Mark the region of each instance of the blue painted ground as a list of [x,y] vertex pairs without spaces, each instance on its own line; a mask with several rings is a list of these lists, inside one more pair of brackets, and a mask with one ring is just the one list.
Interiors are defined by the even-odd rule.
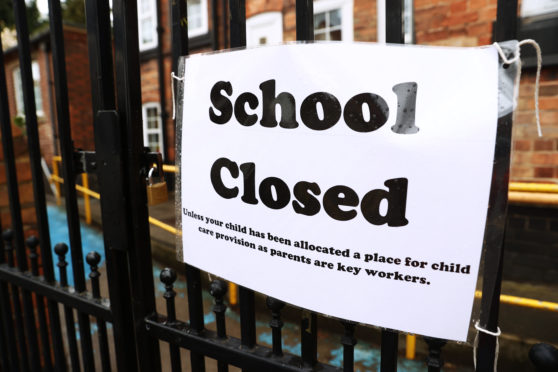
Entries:
[[[58,243],[64,242],[70,247],[66,213],[62,208],[50,205],[46,207],[49,223],[50,236],[52,248],[53,260],[56,265],[58,258],[54,251],[54,246]],[[103,238],[102,233],[96,229],[86,225],[82,224],[80,229],[81,235],[85,274],[87,279],[90,272],[90,266],[84,261],[88,252],[95,251],[101,255],[101,261],[99,266],[104,265],[105,256]],[[70,251],[66,255],[68,279],[69,285],[73,287],[73,269],[71,263]],[[59,281],[59,270],[55,265],[55,270],[56,280]]]
[[[66,215],[64,210],[56,206],[48,206],[47,208],[54,262],[59,262],[54,250],[55,244],[63,242],[69,245],[69,238]],[[360,342],[355,346],[354,357],[356,366],[355,371],[359,372],[379,370],[380,360],[380,351],[373,346],[364,342]],[[84,259],[88,252],[97,251],[102,257],[100,266],[104,265],[104,245],[102,233],[96,229],[82,224],[81,229],[82,246]],[[272,346],[272,334],[267,322],[258,321],[256,325],[258,332],[258,340],[260,344]],[[425,370],[424,362],[402,359],[398,360],[398,372],[416,372]],[[335,367],[342,367],[343,353],[343,348],[340,344],[338,348],[330,350],[329,355],[319,357]],[[159,278],[161,268],[154,264],[153,270],[154,282],[156,286],[157,295],[161,297],[165,289]],[[284,337],[283,342],[283,351],[300,356],[301,348],[300,342],[286,343]],[[184,297],[186,286],[185,280],[178,280],[175,284],[175,289],[178,297]],[[215,323],[215,315],[211,310],[211,306],[205,306],[206,312],[204,319],[206,324]],[[66,255],[69,285],[73,285],[73,272],[71,264],[70,253]],[[298,325],[285,321],[284,330],[298,333]],[[227,309],[228,320],[235,322],[240,322],[238,314]],[[208,292],[203,291],[204,303],[212,303],[213,299]],[[84,267],[87,278],[91,270],[85,262]],[[79,340],[78,324],[76,323],[76,332]],[[59,280],[59,273],[56,269],[56,280]],[[93,324],[93,332],[97,324]]]
[[[371,344],[360,341],[355,346],[354,354],[355,368],[355,372],[380,371],[380,350]],[[296,355],[300,355],[301,351],[301,344],[298,339],[293,342],[288,342],[289,334],[298,334],[300,326],[289,322],[285,322],[283,329],[282,347],[284,351]],[[319,359],[325,361],[333,366],[341,368],[343,361],[343,347],[339,342],[340,335],[336,334],[330,336],[331,340],[323,340],[329,344],[339,345],[338,347],[329,351],[328,355],[318,355]],[[256,326],[258,337],[258,343],[262,345],[272,347],[272,333],[268,323],[263,321],[256,321]],[[424,372],[426,369],[424,361],[408,360],[403,358],[399,358],[398,363],[398,372]],[[215,315],[211,310],[211,306],[213,299],[207,291],[203,291],[203,296],[205,313],[204,318],[204,324],[209,325],[215,322]],[[165,289],[159,278],[162,268],[154,266],[153,274],[157,292],[160,297],[164,293]],[[179,298],[184,298],[186,290],[186,283],[182,280],[176,280],[174,288]],[[240,319],[239,314],[227,308],[227,322],[232,321],[240,324]]]

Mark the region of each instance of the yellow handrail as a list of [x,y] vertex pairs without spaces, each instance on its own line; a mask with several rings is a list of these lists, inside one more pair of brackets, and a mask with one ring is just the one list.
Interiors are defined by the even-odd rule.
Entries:
[[509,191],[526,192],[554,193],[558,193],[558,184],[542,183],[536,183],[514,182],[510,182],[509,187]]
[[[509,186],[508,198],[510,202],[527,203],[533,203],[551,205],[558,205],[558,185],[554,184],[511,182]],[[500,295],[500,301],[501,303],[543,310],[558,312],[558,303],[508,295]],[[76,185],[76,189],[84,194],[84,199],[86,219],[87,223],[90,223],[91,217],[89,196],[100,199],[100,194],[93,191],[88,188],[87,174],[84,174],[82,180],[83,186]],[[60,205],[60,184],[65,181],[59,177],[58,163],[62,158],[56,155],[53,159],[53,174],[50,180],[56,182],[57,198],[58,205]],[[406,359],[414,359],[416,352],[416,336],[410,334],[406,336]],[[150,216],[149,223],[175,235],[181,235],[181,231]],[[237,285],[231,281],[229,284],[229,301],[231,306],[237,305]],[[163,164],[163,172],[178,172],[178,166]],[[475,297],[479,298],[482,296],[482,292],[476,290]]]
[[[506,304],[514,305],[542,310],[547,310],[551,311],[558,312],[558,303],[551,302],[514,296],[508,295],[500,295],[500,302]],[[475,291],[475,297],[479,298],[483,296],[481,291]]]
[[163,170],[164,172],[168,172],[177,173],[178,171],[178,167],[174,165],[163,164]]
[[[511,182],[509,188],[509,200],[514,201],[527,202],[534,199],[540,201],[544,201],[548,204],[554,204],[558,205],[558,195],[553,195],[558,193],[558,185],[552,184],[541,184],[531,183]],[[507,295],[501,295],[500,300],[503,303],[521,306],[558,312],[558,303],[538,300]],[[53,175],[51,175],[51,182],[56,182],[57,188],[57,199],[59,199],[60,193],[60,184],[65,181],[58,175],[58,164],[61,160],[61,156],[53,156]],[[170,233],[177,235],[181,235],[181,231],[172,226],[150,216],[148,221],[152,224]],[[76,189],[85,195],[90,196],[96,199],[100,199],[100,194],[89,189],[87,180],[83,180],[83,186],[76,184]],[[230,289],[231,299],[231,304],[236,304],[236,286],[233,282]],[[163,164],[163,172],[177,172],[178,168],[173,165],[169,165]],[[482,293],[478,290],[475,294],[476,297],[481,297]],[[86,205],[85,209],[90,211],[90,206]],[[89,204],[88,199],[85,204]],[[408,341],[413,342],[410,338]]]
[[182,233],[181,231],[170,225],[166,224],[161,221],[149,216],[149,222],[154,225],[166,231],[175,235],[181,235]]

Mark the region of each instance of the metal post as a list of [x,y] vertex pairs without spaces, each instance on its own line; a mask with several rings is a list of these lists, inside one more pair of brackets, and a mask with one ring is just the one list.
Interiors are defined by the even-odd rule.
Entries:
[[[386,43],[404,43],[403,20],[403,8],[404,0],[395,0],[391,1],[386,1]],[[390,330],[382,330],[381,353],[381,372],[391,372],[397,371],[398,345],[398,333]]]
[[[101,207],[104,235],[107,273],[111,303],[111,310],[114,318],[113,329],[118,370],[138,371],[138,354],[136,348],[137,340],[132,308],[130,265],[129,264],[129,252],[132,246],[129,215],[123,195],[127,195],[124,178],[124,149],[122,145],[121,125],[118,114],[115,110],[116,105],[113,64],[113,48],[109,0],[98,0],[96,1],[86,1],[86,21],[88,33],[88,47],[90,59],[90,69],[95,140],[98,179],[101,197]],[[160,370],[160,360],[158,344],[154,343],[151,349],[142,354],[142,360],[146,369]]]
[[296,37],[297,41],[310,41],[314,40],[313,1],[311,0],[296,0]]
[[[52,49],[56,104],[60,150],[62,157],[62,173],[64,180],[65,203],[69,235],[72,266],[75,291],[80,292],[86,291],[84,265],[77,198],[75,187],[74,152],[71,134],[67,80],[65,61],[64,39],[62,27],[62,14],[59,0],[49,0],[49,13],[51,44]],[[89,315],[78,311],[78,318],[82,358],[85,371],[93,371],[95,368]]]
[[[490,235],[485,238],[487,247],[484,265],[481,310],[479,322],[480,326],[492,332],[496,332],[498,328],[498,321],[503,265],[505,227],[507,211],[510,157],[511,145],[512,115],[509,114],[498,119],[497,131],[496,135],[497,143],[494,160],[498,167],[494,167],[490,197],[490,206],[487,218],[487,229],[491,231]],[[517,32],[517,0],[498,0],[497,17],[494,33],[496,41],[501,41],[515,39]],[[477,357],[477,371],[490,371],[494,369],[494,365],[496,350],[496,337],[480,332]]]
[[114,38],[117,103],[121,131],[122,155],[126,209],[126,218],[129,222],[128,228],[129,250],[128,262],[132,286],[132,307],[137,345],[138,369],[151,372],[161,369],[158,341],[146,336],[144,319],[156,312],[148,215],[146,188],[146,177],[141,106],[141,88],[139,58],[137,4],[133,1],[118,0],[113,2],[113,31]]
[[404,44],[403,15],[404,0],[391,0],[386,2],[386,43],[393,43]]

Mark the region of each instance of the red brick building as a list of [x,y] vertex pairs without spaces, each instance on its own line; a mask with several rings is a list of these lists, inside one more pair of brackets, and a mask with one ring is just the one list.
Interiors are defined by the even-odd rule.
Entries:
[[[72,135],[75,147],[90,150],[94,150],[94,140],[92,134],[92,117],[89,70],[87,47],[87,36],[85,30],[73,27],[65,26],[64,31],[70,116]],[[50,48],[50,35],[47,31],[32,37],[30,44],[35,97],[41,152],[48,165],[52,164],[52,156],[57,153],[57,138],[56,113],[53,80],[52,54]],[[24,134],[23,124],[25,115],[17,46],[4,51],[7,85],[9,94],[8,98],[11,117],[15,120],[14,136]]]
[[[84,30],[65,26],[64,31],[70,110],[72,130],[75,146],[87,149],[93,149],[91,100],[86,35]],[[15,125],[12,126],[15,158],[23,222],[26,229],[33,227],[36,221],[31,173],[24,122],[24,108],[22,87],[17,46],[4,50],[5,70],[10,114]],[[44,32],[32,38],[30,45],[31,49],[32,68],[41,153],[48,165],[52,164],[52,156],[57,153],[56,115],[54,100],[53,75],[49,33]],[[0,151],[0,218],[4,227],[11,225],[11,220],[3,151]]]
[[[523,52],[527,55],[527,68],[523,71],[519,101],[514,128],[514,147],[511,178],[516,181],[557,182],[558,178],[558,70],[555,58],[558,52],[548,36],[557,36],[558,10],[553,0],[523,0],[519,14],[519,37],[540,39],[545,61],[541,80],[540,99],[541,119],[544,137],[538,138],[535,124],[533,52],[528,45]],[[161,32],[161,65],[165,113],[171,112],[170,81],[170,31],[169,6],[167,1],[144,0],[140,2],[139,13],[140,47],[142,59],[141,69],[145,143],[155,149],[166,147],[166,160],[172,162],[174,158],[174,126],[167,114],[161,116],[158,61],[156,50],[158,45],[156,24],[158,18]],[[496,0],[415,0],[406,2],[405,23],[406,40],[419,44],[468,47],[491,44],[493,25],[496,19]],[[385,38],[383,16],[386,7],[376,0],[314,0],[315,36],[317,40],[332,40],[382,42]],[[247,31],[247,45],[254,45],[296,40],[295,0],[253,0],[246,3]],[[215,47],[228,46],[222,23],[228,16],[223,17],[223,3],[209,0],[188,0],[190,48],[193,52],[210,50]],[[212,19],[217,19],[220,24],[214,29]]]
[[[534,107],[534,78],[533,58],[527,58],[528,69],[524,69],[514,129],[514,147],[511,176],[514,181],[558,182],[558,44],[552,41],[552,36],[558,36],[558,7],[553,0],[522,0],[519,15],[519,38],[532,37],[542,42],[544,61],[539,99],[544,137],[538,138],[536,134]],[[162,151],[166,162],[174,162],[174,125],[170,117],[172,106],[170,83],[171,61],[170,5],[168,0],[140,0],[138,4],[138,24],[141,67],[144,143],[154,151]],[[407,0],[404,19],[406,40],[419,44],[454,46],[476,46],[491,44],[493,25],[496,19],[496,0]],[[333,40],[379,42],[385,41],[384,3],[377,0],[314,0],[315,39],[320,40]],[[76,148],[93,149],[92,118],[86,35],[83,30],[65,27],[65,36],[72,133]],[[246,3],[247,41],[248,46],[296,40],[295,0],[251,0]],[[33,71],[37,73],[36,82],[37,103],[42,152],[48,163],[55,152],[56,134],[54,124],[52,77],[48,32],[33,38],[32,44]],[[230,44],[223,21],[228,19],[227,2],[216,0],[188,0],[190,47],[192,53],[226,47]],[[12,48],[6,52],[8,86],[13,88],[14,94],[9,97],[12,116],[21,115],[23,105],[18,97],[17,50]],[[534,54],[527,46],[524,52],[530,57]]]

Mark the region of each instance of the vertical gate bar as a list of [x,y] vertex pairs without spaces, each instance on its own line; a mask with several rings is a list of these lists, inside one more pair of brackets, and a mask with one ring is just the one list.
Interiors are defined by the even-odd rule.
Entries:
[[[35,101],[33,97],[34,93],[31,88],[31,98],[27,96],[24,89],[24,98],[27,122],[28,145],[30,158],[30,163],[33,182],[33,190],[37,220],[41,245],[41,257],[43,268],[43,273],[46,281],[54,282],[54,268],[52,258],[44,189],[40,159],[39,143],[37,129]],[[1,110],[8,118],[2,128],[2,139],[5,154],[12,154],[5,157],[8,176],[8,186],[10,197],[10,208],[17,246],[24,247],[22,223],[13,150],[13,146],[8,106]],[[53,301],[48,301],[48,309],[52,340],[55,356],[55,363],[57,370],[62,371],[66,370],[62,340],[58,305]],[[20,65],[25,66],[21,59],[25,59],[29,62],[29,45],[26,19],[21,9],[22,3],[17,1],[14,11],[17,12],[18,42],[20,46]],[[4,61],[2,57],[2,74],[5,87]],[[32,104],[31,113],[28,117],[28,101]],[[28,72],[27,76],[32,73]]]
[[424,337],[424,339],[428,345],[428,349],[429,351],[428,355],[426,359],[426,363],[428,368],[428,372],[440,372],[442,367],[443,367],[444,363],[441,357],[442,347],[448,342],[445,340],[436,338],[428,337]]
[[217,336],[220,339],[226,339],[226,319],[225,314],[227,307],[224,301],[224,297],[226,293],[228,286],[226,282],[220,279],[214,279],[210,284],[210,293],[214,298],[213,312],[214,312],[216,320]]
[[[78,372],[81,370],[80,366],[76,335],[73,310],[70,306],[64,305],[64,314],[66,329],[66,334],[70,356],[72,372]],[[60,279],[60,286],[63,288],[67,288],[68,284],[67,275],[67,264],[65,257],[68,251],[68,246],[64,243],[57,243],[54,248],[55,252],[58,256],[58,261],[57,265],[59,269]]]
[[23,325],[23,320],[22,316],[20,299],[19,292],[19,288],[14,285],[11,285],[12,301],[13,307],[13,311],[15,315],[15,320],[16,334],[18,343],[19,353],[19,365],[22,371],[30,371],[29,362],[26,342],[25,341],[25,337]]
[[[252,349],[256,344],[256,336],[255,313],[254,291],[239,285],[239,302],[241,334],[241,344],[243,348]],[[246,369],[242,369],[243,372],[249,372]]]
[[[125,201],[122,196],[126,194],[124,180],[123,150],[121,141],[120,126],[115,108],[115,97],[110,9],[108,0],[98,0],[96,1],[86,1],[86,21],[92,97],[92,107],[94,115],[94,131],[98,181],[101,197],[101,208],[108,287],[113,317],[113,332],[117,369],[123,371],[134,371],[138,369],[136,343],[129,340],[136,340],[132,312],[131,283],[128,254],[131,246],[129,239],[129,226]],[[153,351],[153,360],[147,361],[148,367],[160,364],[158,348]]]
[[498,0],[497,5],[497,16],[496,23],[494,27],[494,41],[503,41],[515,39],[517,36],[517,26],[518,0]]
[[[303,361],[303,365],[307,368],[311,368],[317,363],[317,316],[314,312],[303,311],[301,321],[301,356]],[[296,0],[296,39],[299,41],[310,41],[314,40],[313,4],[313,0]]]
[[240,318],[241,328],[241,340],[242,346],[249,348],[253,348],[256,343],[255,311],[255,306],[254,291],[239,285]]
[[[26,340],[25,341],[24,325],[21,308],[19,289],[15,284],[11,284],[10,289],[12,297],[13,312],[15,316],[15,323],[17,343],[19,350],[19,363],[22,371],[29,371],[29,361]],[[14,262],[13,245],[12,247],[13,232],[9,228],[2,233],[2,238],[4,241],[4,250],[6,254],[8,266],[13,268],[15,266]]]
[[[239,290],[240,313],[241,333],[241,343],[243,347],[252,348],[256,345],[254,292],[240,285]],[[230,42],[231,48],[246,47],[246,15],[245,0],[229,0],[230,22]]]
[[224,49],[228,48],[229,40],[229,34],[228,21],[229,17],[227,15],[227,8],[228,10],[227,4],[227,0],[222,0],[222,15],[223,35],[223,49]]
[[161,0],[156,0],[157,48],[157,61],[159,92],[159,97],[160,111],[159,115],[161,118],[162,128],[162,155],[164,160],[168,161],[168,152],[167,125],[168,115],[167,108],[166,85],[165,83],[168,78],[165,74],[165,70],[163,48],[163,40],[164,28],[161,24]]
[[381,337],[381,363],[380,372],[397,372],[398,343],[398,334],[399,333],[387,330],[382,330]]
[[245,0],[229,0],[230,24],[230,48],[246,47],[246,13]]
[[122,133],[124,177],[127,217],[129,224],[128,237],[131,249],[129,251],[129,264],[132,283],[132,308],[136,335],[138,364],[139,370],[154,371],[160,370],[159,341],[146,335],[144,318],[156,312],[150,237],[146,190],[146,176],[143,138],[141,84],[140,77],[137,2],[132,1],[118,0],[113,2],[114,35],[117,102]]
[[[39,322],[40,337],[42,349],[43,363],[43,371],[52,371],[52,366],[51,351],[49,339],[49,334],[46,316],[46,311],[45,300],[43,296],[35,294],[35,299],[37,314]],[[26,244],[29,249],[29,256],[31,263],[31,271],[33,276],[39,277],[39,267],[38,262],[37,247],[39,244],[39,240],[35,236],[31,236],[26,240]]]
[[317,314],[303,309],[301,319],[301,357],[305,368],[311,368],[317,363]]
[[343,344],[343,372],[354,372],[354,347],[357,343],[354,333],[356,324],[355,322],[343,320],[341,322],[344,327],[344,334],[340,342]]
[[[25,2],[22,0],[13,0],[17,32],[21,76],[22,80],[23,94],[30,161],[31,173],[32,173],[34,202],[36,211],[44,274],[46,279],[50,281],[54,280],[54,269],[52,261],[52,254],[50,250],[50,236],[48,226],[48,220],[46,212],[46,205],[43,178],[41,165],[35,101],[34,97],[33,82],[30,54],[29,39],[25,9]],[[16,232],[16,248],[21,244],[21,250],[24,251],[23,235]],[[18,260],[21,256],[21,264],[24,265],[23,270],[27,270],[27,262],[23,251],[22,253],[18,253]]]
[[[186,1],[172,1],[171,9],[172,27],[171,39],[172,43],[172,71],[177,74],[178,66],[178,60],[180,56],[184,56],[189,54],[189,45],[187,15],[187,6]],[[204,318],[200,270],[187,264],[184,266],[186,277],[188,302],[190,327],[195,333],[200,334],[204,330]],[[205,360],[203,355],[195,352],[190,352],[190,356],[191,370],[195,372],[201,371],[205,371]],[[170,84],[176,84],[173,78]]]
[[24,317],[24,324],[26,328],[26,340],[29,345],[30,361],[31,371],[40,371],[41,367],[39,349],[37,337],[36,326],[36,320],[34,315],[33,302],[31,294],[28,290],[22,289],[22,297]]
[[402,44],[404,43],[403,20],[403,12],[404,0],[391,0],[386,2],[386,43],[395,43]]
[[219,40],[218,15],[217,10],[218,4],[218,0],[213,0],[211,1],[211,5],[212,25],[213,25],[212,30],[212,48],[214,51],[219,49]]
[[[7,335],[3,322],[0,322],[0,370],[10,370],[12,367],[11,363],[9,360],[8,350],[6,345],[7,339],[6,335]],[[4,305],[3,299],[0,299],[0,306]],[[5,310],[0,308],[0,314]]]
[[[41,177],[40,154],[37,125],[36,108],[34,100],[33,83],[29,45],[29,37],[27,27],[26,12],[26,7],[23,0],[14,0],[14,17],[16,21],[20,68],[23,92],[28,140],[28,144],[32,170],[38,172],[33,174],[33,183],[35,183],[37,176]],[[40,371],[39,349],[36,330],[35,320],[31,295],[29,291],[24,289],[21,291],[23,308],[26,339],[29,349],[31,370],[35,371]],[[16,245],[17,265],[19,270],[24,271],[28,269],[27,259],[24,245]],[[41,197],[44,199],[44,193]]]
[[12,229],[15,236],[16,246],[24,246],[24,241],[23,226],[21,214],[21,209],[16,168],[12,134],[10,113],[8,99],[8,95],[5,71],[4,54],[1,39],[0,42],[0,115],[2,115],[0,119],[2,127],[2,143],[4,155],[8,190],[10,207],[10,212],[12,223]]
[[[17,178],[10,117],[5,70],[3,46],[0,37],[0,120],[2,144],[4,155],[9,196],[11,217],[17,244],[19,237],[23,240],[23,229],[19,199],[19,191],[17,185]],[[6,338],[10,370],[17,370],[17,353],[15,337],[15,332],[13,326],[11,307],[7,283],[3,281],[0,284],[0,307],[3,326],[6,333]],[[3,239],[0,239],[0,264],[5,263],[4,248]]]
[[[210,287],[210,293],[214,298],[214,302],[213,311],[216,318],[217,338],[224,340],[227,338],[226,333],[226,317],[225,315],[227,307],[224,301],[224,297],[227,291],[228,285],[225,281],[220,279],[216,279],[211,282]],[[228,364],[223,361],[217,360],[217,372],[228,372]]]
[[[202,294],[202,287],[200,270],[190,265],[186,264],[185,267],[187,290],[190,327],[196,334],[202,333],[204,329],[204,316]],[[190,352],[191,366],[192,371],[205,371],[205,360],[203,355],[198,353]]]
[[[111,371],[109,350],[107,334],[106,323],[103,319],[97,318],[99,348],[101,356],[101,363],[103,372],[107,372]],[[99,278],[101,274],[99,273],[98,268],[101,258],[100,254],[94,251],[87,253],[86,261],[90,266],[91,271],[89,275],[91,283],[91,290],[93,298],[99,300],[101,299]]]
[[272,318],[269,324],[272,329],[272,345],[273,355],[280,357],[283,355],[282,348],[282,337],[281,330],[284,324],[284,323],[281,319],[281,310],[285,307],[285,302],[268,296],[266,300],[266,305],[271,311]]
[[[173,290],[177,275],[173,269],[165,268],[160,272],[160,280],[165,286],[165,291],[163,296],[166,302],[167,318],[166,323],[171,326],[176,323],[176,315],[175,300],[176,292]],[[172,372],[181,371],[181,364],[180,351],[179,347],[171,342],[169,342],[169,350],[171,362],[171,368]]]
[[[17,370],[17,359],[18,355],[17,353],[15,332],[12,321],[13,317],[11,309],[11,304],[9,299],[8,286],[3,280],[0,284],[0,313],[2,324],[3,332],[1,336],[6,340],[6,353],[5,357],[7,358],[6,370],[13,371]],[[4,254],[3,249],[0,253],[2,259],[0,263],[4,263]]]
[[[11,341],[10,336],[10,327],[7,321],[7,313],[12,313],[5,307],[10,305],[6,303],[7,295],[5,298],[2,289],[5,282],[0,281],[0,354],[0,370],[15,370],[14,364],[11,362],[9,353],[13,352],[13,350],[8,351],[8,347],[7,342]],[[3,239],[0,239],[0,264],[4,264],[4,248]],[[0,95],[6,95],[6,89],[2,90],[7,85],[3,84],[0,84]],[[0,59],[3,59],[3,54],[1,40],[0,43]],[[2,230],[2,224],[0,219],[0,233]],[[3,69],[3,65],[0,65],[0,68]],[[6,98],[0,98],[0,100],[4,100]],[[0,105],[0,112],[2,108]],[[0,73],[2,75],[3,70]]]
[[313,1],[311,0],[296,0],[296,41],[310,41],[314,40]]
[[[58,134],[60,151],[62,158],[62,173],[64,181],[65,204],[67,217],[74,284],[75,290],[79,293],[86,291],[84,264],[80,227],[80,223],[75,186],[76,182],[76,175],[74,161],[74,150],[71,137],[71,132],[67,86],[67,81],[62,23],[62,14],[59,0],[49,0],[49,18],[55,89],[56,103],[56,110],[58,122]],[[89,315],[78,312],[78,318],[82,358],[85,371],[93,371],[95,368]]]
[[[507,188],[509,177],[510,156],[511,144],[507,141],[511,140],[512,114],[498,118],[496,139],[503,142],[496,149],[494,160],[499,163],[499,167],[494,169],[492,180],[502,186],[502,190],[491,190],[491,206],[487,220],[487,224],[492,223],[498,226],[493,227],[494,231],[500,230],[501,234],[493,233],[491,240],[486,243],[488,247],[485,258],[483,277],[483,282],[480,318],[479,320],[480,326],[492,332],[496,332],[498,328],[498,320],[503,266],[505,225],[507,212],[507,192],[503,192],[503,188]],[[517,36],[517,22],[518,0],[497,0],[497,19],[494,28],[494,41],[514,40]],[[494,367],[497,338],[481,332],[479,338],[477,357],[477,371],[492,371]],[[493,192],[498,195],[498,200],[492,200]],[[493,216],[494,213],[503,213],[503,215]]]
[[71,364],[72,368],[72,372],[77,372],[81,371],[79,359],[79,354],[77,344],[76,331],[75,327],[73,309],[69,306],[64,306],[64,316],[66,327],[70,357]]
[[[403,19],[404,0],[394,0],[392,1],[386,1],[386,43],[404,44]],[[397,371],[398,343],[398,333],[388,330],[382,330],[381,337],[381,372],[388,372]]]
[[[40,158],[39,142],[31,67],[28,29],[25,11],[25,3],[20,0],[14,0],[14,13],[16,20],[20,66],[22,74],[23,95],[25,109],[29,156],[33,183],[33,192],[39,235],[44,277],[49,282],[54,282],[54,269],[52,257],[44,188]],[[62,343],[59,312],[57,304],[53,301],[48,301],[48,308],[53,345],[55,353],[55,363],[58,370],[65,371],[64,354]],[[13,219],[15,225],[21,225],[21,217],[18,206],[10,208],[15,215]],[[16,243],[24,252],[23,241],[23,232],[16,228]],[[36,336],[33,338],[34,330],[32,330],[30,340],[33,349],[36,343]],[[16,202],[17,198],[12,198],[11,202]],[[26,301],[24,292],[24,311]],[[26,263],[25,259],[21,260],[22,264]]]
[[172,27],[171,34],[172,56],[172,70],[176,75],[178,67],[178,60],[180,56],[188,55],[189,51],[189,44],[187,22],[187,6],[186,1],[171,1],[171,9]]

